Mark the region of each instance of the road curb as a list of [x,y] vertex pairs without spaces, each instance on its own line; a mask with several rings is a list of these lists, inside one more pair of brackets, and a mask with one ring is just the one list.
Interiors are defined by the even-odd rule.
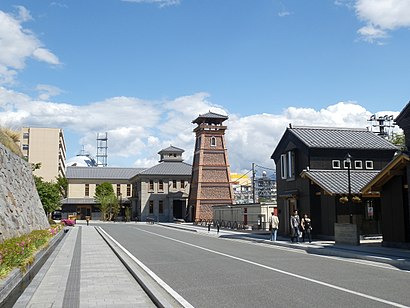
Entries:
[[197,232],[197,230],[188,228],[181,226],[177,226],[166,224],[161,223],[157,223],[157,225],[163,226],[165,227],[179,229],[192,232]]

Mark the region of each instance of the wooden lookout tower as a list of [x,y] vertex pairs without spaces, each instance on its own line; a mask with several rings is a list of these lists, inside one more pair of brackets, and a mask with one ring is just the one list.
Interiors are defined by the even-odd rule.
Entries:
[[230,183],[230,172],[226,144],[224,135],[227,128],[221,124],[229,117],[222,115],[210,112],[199,116],[191,122],[198,125],[193,131],[196,133],[196,139],[192,170],[192,174],[189,198],[189,205],[194,221],[213,220],[213,214],[212,207],[215,205],[229,205],[233,203],[233,192]]

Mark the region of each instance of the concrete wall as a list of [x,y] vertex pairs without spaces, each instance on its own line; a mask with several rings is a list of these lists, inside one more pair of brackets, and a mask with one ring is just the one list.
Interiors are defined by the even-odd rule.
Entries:
[[213,214],[214,220],[219,222],[224,221],[226,225],[229,221],[232,226],[234,223],[241,224],[245,224],[245,216],[247,216],[247,225],[255,229],[269,230],[269,219],[272,213],[276,207],[276,204],[254,204],[250,205],[242,204],[240,205],[214,206],[213,208]]
[[49,223],[38,195],[35,185],[30,164],[11,152],[0,143],[0,243],[6,239],[23,235],[29,233],[34,230],[49,228]]

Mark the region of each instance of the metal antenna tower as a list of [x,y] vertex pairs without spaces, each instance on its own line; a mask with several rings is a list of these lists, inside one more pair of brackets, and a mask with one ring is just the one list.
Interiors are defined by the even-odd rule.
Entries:
[[97,155],[96,153],[97,166],[107,167],[107,158],[108,157],[107,153],[108,145],[108,136],[107,132],[103,133],[97,133]]

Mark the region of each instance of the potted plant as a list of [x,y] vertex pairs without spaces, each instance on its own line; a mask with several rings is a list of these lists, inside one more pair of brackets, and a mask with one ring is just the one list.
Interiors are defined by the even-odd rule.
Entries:
[[352,198],[352,202],[356,203],[360,203],[362,201],[360,197],[358,196],[353,196]]
[[339,198],[339,202],[343,204],[347,203],[349,201],[347,196],[343,196]]

